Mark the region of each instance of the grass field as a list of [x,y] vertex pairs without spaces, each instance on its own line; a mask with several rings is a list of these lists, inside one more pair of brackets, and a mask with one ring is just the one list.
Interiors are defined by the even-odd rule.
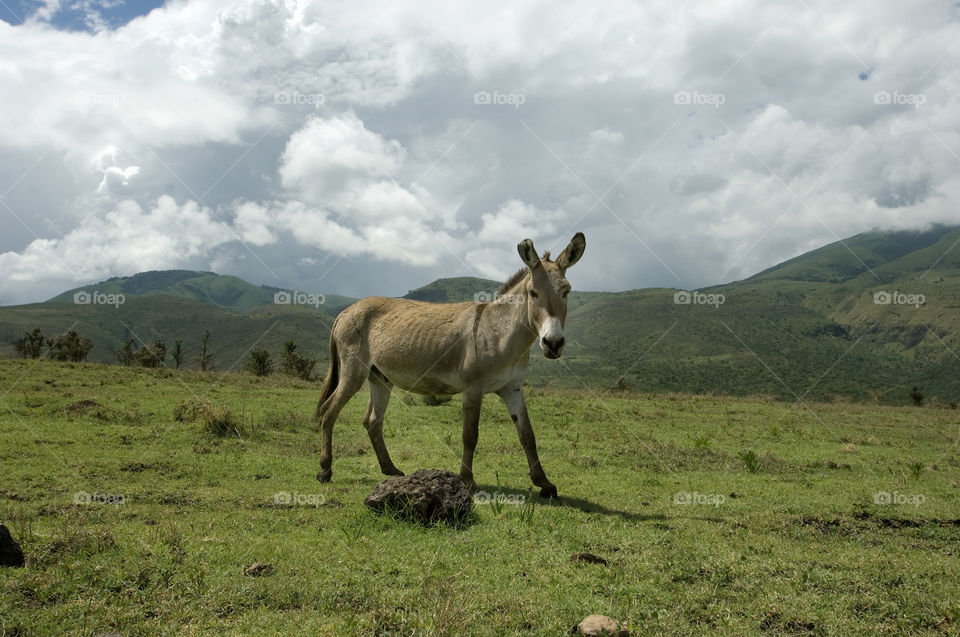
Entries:
[[[26,569],[0,568],[0,635],[197,634],[561,635],[590,613],[606,614],[628,624],[633,634],[960,634],[960,410],[837,403],[796,405],[766,399],[684,395],[574,394],[533,389],[527,397],[544,467],[561,494],[549,504],[529,494],[525,460],[505,410],[492,395],[485,403],[474,470],[480,490],[514,496],[506,503],[478,504],[469,525],[426,528],[373,515],[361,501],[382,477],[360,421],[367,396],[362,391],[346,408],[336,429],[333,483],[316,483],[319,438],[310,423],[319,385],[284,379],[3,359],[0,363],[0,516],[27,553]],[[400,469],[459,467],[459,398],[436,408],[396,395],[386,416],[386,443]],[[238,431],[221,437],[173,414],[190,399],[230,409]],[[578,551],[599,555],[608,565],[570,562]],[[244,572],[257,562],[274,567],[258,577]]]

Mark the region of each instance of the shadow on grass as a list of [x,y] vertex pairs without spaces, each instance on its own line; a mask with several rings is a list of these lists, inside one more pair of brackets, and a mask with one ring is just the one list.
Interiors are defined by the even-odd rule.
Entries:
[[520,495],[525,496],[529,495],[535,499],[537,506],[562,507],[576,509],[582,512],[613,516],[617,516],[632,522],[653,521],[661,521],[667,519],[663,514],[645,514],[611,508],[583,498],[561,495],[555,498],[545,499],[537,495],[538,490],[527,492],[509,489],[499,486],[484,484],[477,484],[474,491],[474,497],[479,492],[492,493],[502,493],[506,495]]

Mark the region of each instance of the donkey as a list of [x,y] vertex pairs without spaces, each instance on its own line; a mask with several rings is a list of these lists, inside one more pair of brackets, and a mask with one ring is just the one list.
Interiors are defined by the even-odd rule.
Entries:
[[557,489],[548,479],[540,463],[522,389],[533,341],[538,340],[545,358],[554,359],[561,357],[569,284],[564,273],[581,258],[585,248],[585,236],[578,232],[554,262],[547,251],[540,259],[530,238],[518,244],[518,253],[526,265],[502,286],[496,299],[488,303],[469,302],[437,304],[403,299],[376,297],[365,298],[343,310],[335,320],[330,337],[329,369],[323,384],[315,416],[323,435],[318,481],[329,482],[332,474],[332,429],[343,407],[367,379],[371,394],[363,421],[384,475],[403,475],[389,457],[382,433],[385,412],[394,386],[421,394],[462,394],[463,414],[463,452],[460,474],[468,488],[474,489],[472,465],[477,439],[481,404],[485,393],[496,393],[506,405],[526,455],[531,481],[541,489],[540,497],[556,497]]

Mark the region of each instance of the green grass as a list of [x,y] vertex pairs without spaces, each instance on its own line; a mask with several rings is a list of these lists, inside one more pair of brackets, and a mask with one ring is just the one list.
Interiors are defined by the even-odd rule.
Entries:
[[[319,385],[286,378],[4,360],[0,362],[0,516],[27,553],[26,569],[0,569],[0,634],[211,634],[561,634],[591,613],[607,614],[630,625],[633,634],[957,634],[960,630],[960,411],[836,403],[799,406],[767,399],[666,394],[652,395],[571,393],[532,389],[528,400],[544,467],[562,494],[558,501],[522,500],[530,494],[525,462],[507,413],[492,395],[485,402],[474,469],[479,488],[501,499],[476,507],[472,523],[460,528],[409,524],[368,512],[361,501],[382,477],[360,421],[367,397],[363,391],[347,406],[336,429],[333,482],[315,482],[319,441],[310,421]],[[459,467],[459,398],[438,407],[394,399],[385,426],[386,443],[400,469]],[[183,403],[229,409],[233,430],[204,431]],[[599,555],[608,565],[569,561],[579,551]],[[244,572],[257,563],[274,566],[257,578]]]

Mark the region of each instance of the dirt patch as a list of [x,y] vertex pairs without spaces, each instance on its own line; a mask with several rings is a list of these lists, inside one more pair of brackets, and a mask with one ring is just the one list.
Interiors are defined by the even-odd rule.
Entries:
[[599,564],[608,565],[608,561],[604,558],[591,553],[583,552],[572,554],[569,559],[571,562],[578,563]]
[[61,408],[61,411],[70,412],[87,412],[96,409],[100,409],[104,406],[96,400],[85,399],[83,400],[77,401]]
[[886,516],[881,516],[868,512],[860,512],[854,515],[854,519],[861,521],[872,521],[882,528],[919,528],[927,526],[946,527],[960,527],[960,518],[938,518],[916,519],[899,518]]

